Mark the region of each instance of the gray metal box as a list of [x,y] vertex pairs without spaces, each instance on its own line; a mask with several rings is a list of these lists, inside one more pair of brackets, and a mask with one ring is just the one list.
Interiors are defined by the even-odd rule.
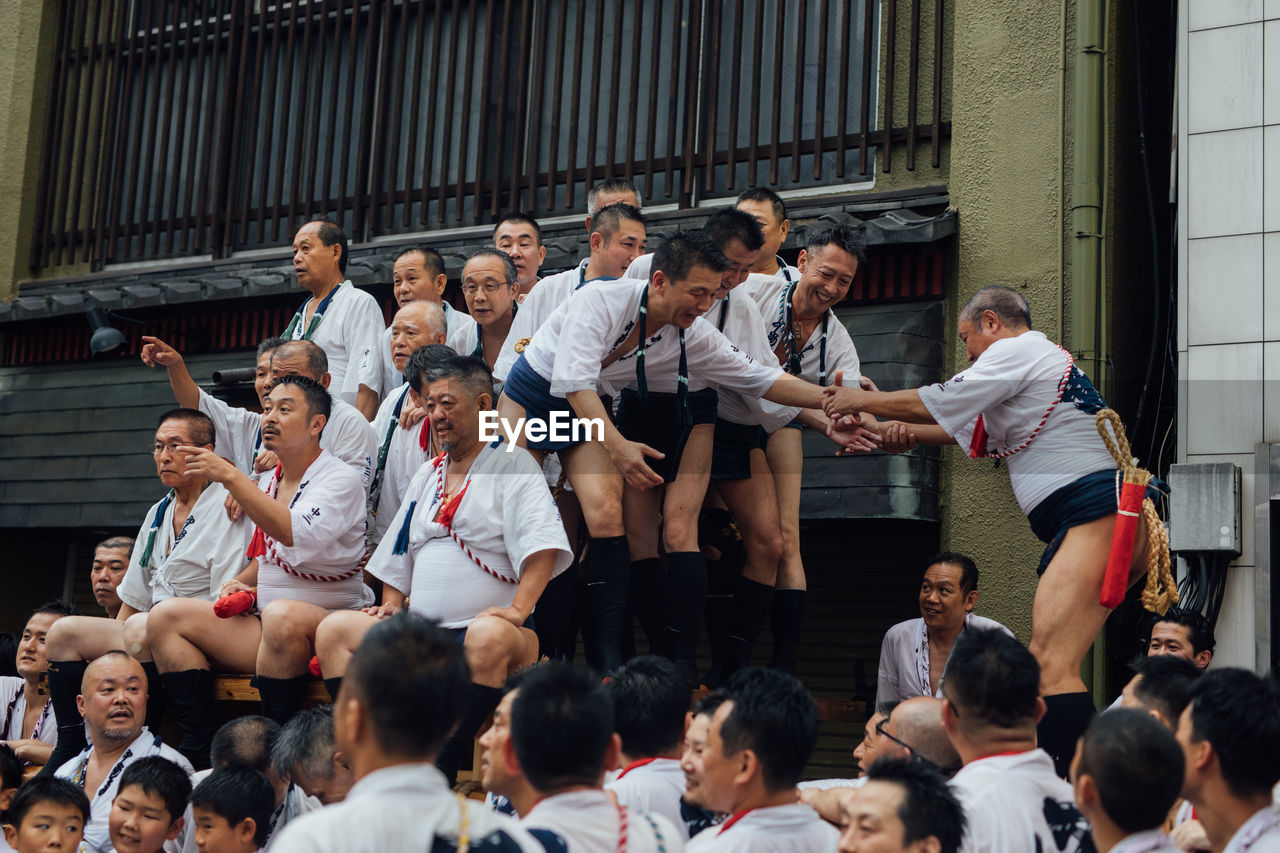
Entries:
[[1170,466],[1169,481],[1171,491],[1169,521],[1171,552],[1225,552],[1238,556],[1241,552],[1242,531],[1241,518],[1241,469],[1232,462],[1175,464]]

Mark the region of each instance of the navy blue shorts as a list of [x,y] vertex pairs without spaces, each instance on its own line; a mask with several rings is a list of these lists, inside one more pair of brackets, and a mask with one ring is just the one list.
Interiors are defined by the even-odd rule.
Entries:
[[[565,412],[570,419],[577,418],[576,414],[565,398],[553,396],[550,392],[550,382],[538,374],[528,363],[522,353],[510,370],[503,389],[505,396],[524,407],[527,419],[537,418],[549,423],[553,412]],[[582,443],[577,441],[552,441],[548,438],[541,441],[527,441],[528,449],[557,451]]]
[[[668,483],[674,480],[678,472],[680,459],[690,432],[680,424],[677,393],[649,392],[645,402],[640,402],[636,391],[628,388],[621,391],[617,413],[617,426],[621,434],[629,440],[643,443],[665,454],[663,459],[646,459],[647,464]],[[715,423],[719,396],[715,389],[705,388],[688,394],[694,425]]]
[[757,425],[745,425],[717,419],[716,423],[711,471],[711,480],[735,480],[746,479],[751,476],[750,463],[751,450],[766,448],[767,442],[767,435],[763,428]]
[[[453,634],[455,643],[460,646],[464,644],[467,628],[443,628],[443,630]],[[536,630],[533,613],[531,614],[520,627]]]

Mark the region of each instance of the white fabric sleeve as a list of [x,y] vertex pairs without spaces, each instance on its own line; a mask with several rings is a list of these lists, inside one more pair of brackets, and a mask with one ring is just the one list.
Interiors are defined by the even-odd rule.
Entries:
[[214,425],[215,435],[215,452],[229,459],[246,474],[252,474],[254,445],[261,422],[261,414],[245,409],[233,407],[199,389],[199,410],[209,416]]
[[856,387],[860,376],[860,360],[855,346],[846,328],[833,313],[831,317],[828,336],[826,375],[828,383],[833,383],[836,371],[842,371],[842,385]]
[[544,305],[549,288],[535,286],[527,296],[513,319],[509,332],[494,366],[493,373],[497,380],[505,382],[512,366],[519,357],[514,348],[517,343],[525,338],[532,338],[540,323],[540,320],[550,313]]
[[608,346],[605,340],[610,324],[606,307],[604,289],[599,287],[585,287],[575,294],[570,307],[566,311],[556,348],[550,385],[550,394],[564,398],[571,392],[597,389],[602,361],[608,354]]
[[330,452],[339,459],[347,464],[356,473],[367,492],[376,460],[379,447],[373,427],[357,410],[355,417],[345,417],[326,424],[326,430],[333,429],[334,433],[330,438]]
[[762,396],[784,372],[779,366],[761,364],[736,347],[712,324],[699,316],[685,333],[686,355],[690,374],[709,384],[729,386],[745,396]]
[[[416,497],[425,493],[425,482],[433,475],[431,465],[423,465],[413,479],[400,506],[386,528],[386,532],[365,567],[366,572],[407,595],[411,592],[414,561],[414,550],[411,544],[404,554],[393,554],[394,546],[409,510]],[[421,511],[430,512],[429,507],[423,506]]]
[[[877,689],[875,696],[875,705],[896,700],[896,686],[900,680],[893,640],[893,631],[892,627],[882,640],[878,670]],[[872,711],[876,710],[873,705]]]
[[216,514],[214,521],[219,521],[224,527],[213,550],[208,555],[210,573],[209,578],[208,599],[213,602],[218,599],[223,585],[244,570],[249,562],[246,553],[256,525],[243,513],[237,521],[231,522],[227,518],[220,500],[218,505],[210,510]]
[[653,253],[648,253],[639,256],[631,263],[623,274],[622,278],[627,279],[634,279],[647,280],[651,279],[652,269]]
[[354,403],[360,382],[360,368],[367,352],[372,362],[383,333],[386,328],[381,309],[375,299],[366,292],[357,290],[359,297],[353,300],[348,310],[344,331],[348,360],[341,396],[350,403]]
[[1016,346],[999,346],[1000,342],[996,342],[969,367],[945,382],[919,388],[918,392],[922,402],[937,424],[953,437],[965,430],[971,430],[979,415],[1018,394],[1026,385],[1030,364],[1018,364]]
[[553,548],[556,552],[552,577],[557,576],[569,566],[573,558],[561,519],[540,467],[528,453],[518,449],[512,452],[513,462],[501,475],[503,479],[500,490],[502,503],[503,537],[509,560],[518,577],[523,577],[524,562],[535,553]]
[[[321,476],[310,480],[290,509],[290,519],[293,544],[287,547],[281,542],[276,544],[281,560],[289,565],[318,574],[325,574],[313,565],[317,559],[327,556],[349,530],[364,523],[366,518],[366,501],[365,490],[358,475],[348,466],[333,466]],[[337,575],[351,567],[343,567],[332,572]]]
[[[137,535],[127,571],[117,588],[118,597],[136,611],[148,612],[152,603],[152,586],[154,571],[150,565],[144,567],[140,565],[139,560],[147,539],[155,514],[159,507],[157,502],[147,513]],[[157,531],[157,540],[161,532]]]
[[357,378],[357,386],[363,386],[377,393],[381,400],[390,389],[384,388],[384,377],[382,352],[390,348],[390,329],[385,329],[379,335],[377,340],[370,349],[362,351],[356,370]]

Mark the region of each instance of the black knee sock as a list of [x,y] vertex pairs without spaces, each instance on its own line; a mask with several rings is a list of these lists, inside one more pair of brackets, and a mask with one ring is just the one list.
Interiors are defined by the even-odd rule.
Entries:
[[572,661],[575,652],[577,628],[575,615],[578,573],[571,565],[567,570],[548,582],[537,604],[536,632],[539,638],[540,653],[552,660]]
[[42,775],[51,775],[59,767],[79,754],[87,745],[83,719],[78,709],[76,698],[81,693],[81,683],[88,664],[82,660],[64,661],[51,661],[47,663],[48,671],[47,679],[52,710],[57,723],[58,733],[57,745],[41,772]]
[[705,561],[700,551],[667,553],[667,570],[663,591],[669,640],[669,657],[677,663],[693,688],[698,686],[698,673],[696,660],[707,588],[707,575]]
[[503,689],[472,683],[470,695],[456,730],[448,739],[440,751],[435,764],[445,775],[451,787],[455,784],[458,770],[471,767],[471,760],[474,750],[474,740],[480,729],[501,700]]
[[209,747],[215,728],[213,713],[214,707],[214,678],[212,672],[206,669],[197,669],[163,674],[159,677],[177,721],[181,739],[176,747],[192,764],[198,770],[210,767]]
[[1056,773],[1066,779],[1078,739],[1084,732],[1096,712],[1091,693],[1077,692],[1044,697],[1047,711],[1037,726],[1038,745],[1053,757]]
[[704,611],[710,651],[710,667],[703,677],[701,682],[711,689],[717,688],[725,678],[725,671],[729,666],[730,642],[736,573],[722,560],[706,560],[708,583]]
[[342,677],[325,678],[324,683],[331,700],[336,701],[342,682]]
[[606,675],[615,671],[623,664],[621,641],[627,609],[630,565],[626,536],[591,538],[586,583],[590,603],[594,638],[600,666]]
[[751,659],[755,644],[770,613],[774,595],[774,588],[740,576],[737,580],[731,609],[728,641],[729,652],[722,678],[727,679],[737,669],[751,666]]
[[774,646],[772,658],[768,667],[791,674],[795,673],[797,655],[801,637],[807,591],[796,589],[775,589],[771,605],[771,621]]
[[158,734],[161,725],[166,702],[166,698],[163,684],[160,678],[160,674],[154,661],[140,662],[148,681],[148,697],[146,709],[146,724],[149,730]]
[[632,611],[639,620],[649,645],[649,654],[666,654],[665,620],[661,598],[665,571],[664,563],[659,557],[632,561],[630,569],[630,602]]
[[258,689],[262,703],[262,714],[284,726],[301,707],[312,678],[309,674],[290,678],[271,678],[255,675],[251,684]]

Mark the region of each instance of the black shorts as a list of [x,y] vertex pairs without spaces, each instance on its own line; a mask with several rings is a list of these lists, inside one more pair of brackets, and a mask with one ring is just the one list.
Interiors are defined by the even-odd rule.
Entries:
[[[622,389],[617,412],[617,426],[621,434],[629,440],[643,443],[665,454],[664,459],[647,459],[647,465],[668,484],[675,479],[685,444],[688,438],[688,431],[681,424],[677,394],[649,392],[646,402],[640,402],[634,389]],[[694,425],[715,423],[719,393],[710,387],[689,393],[688,397]]]
[[767,444],[767,433],[759,425],[745,425],[717,419],[716,423],[711,472],[711,480],[735,480],[746,479],[751,476],[750,465],[750,455],[752,450],[765,448]]

